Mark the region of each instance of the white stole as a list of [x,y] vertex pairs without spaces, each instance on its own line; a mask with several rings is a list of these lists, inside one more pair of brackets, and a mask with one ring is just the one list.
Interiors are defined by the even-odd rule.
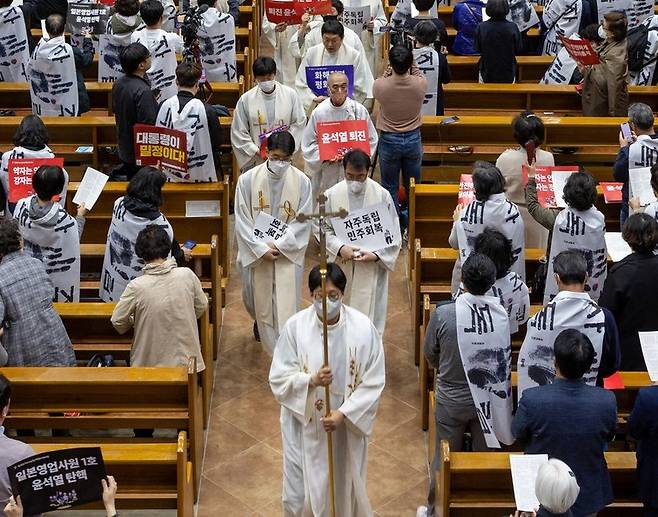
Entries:
[[592,300],[597,301],[599,297],[607,275],[607,257],[605,237],[605,219],[602,213],[593,207],[586,211],[578,211],[568,207],[557,214],[552,233],[551,247],[546,280],[544,298],[545,305],[558,294],[558,287],[555,279],[553,265],[554,259],[560,252],[573,249],[583,251],[587,261],[587,279],[585,288]]
[[500,443],[511,444],[514,440],[511,430],[513,402],[511,384],[511,344],[507,311],[499,304],[499,299],[489,296],[476,296],[466,292],[455,300],[458,346],[466,377],[486,443],[489,448],[500,448]]
[[555,376],[554,343],[560,332],[567,329],[575,329],[588,336],[594,348],[594,360],[590,369],[583,377],[587,384],[595,386],[601,358],[605,328],[605,315],[602,309],[585,293],[562,291],[539,312],[528,321],[526,335],[517,359],[518,385],[518,399],[521,399],[523,391],[531,387],[552,383]]
[[[273,262],[262,259],[258,265],[253,270],[253,286],[255,313],[257,320],[262,321],[271,326],[275,326],[270,286],[274,280],[277,287],[275,291],[277,314],[277,327],[280,331],[288,319],[297,312],[297,302],[295,289],[290,288],[296,284],[295,273],[295,264],[281,254],[278,259]],[[251,211],[254,222],[262,205],[262,210],[283,222],[287,224],[291,222],[299,210],[300,194],[300,178],[290,166],[279,181],[284,181],[279,207],[272,207],[267,165],[266,163],[252,171],[251,194]]]
[[[658,15],[651,15],[641,23],[648,27],[647,42],[644,54],[644,67],[639,71],[629,71],[629,84],[643,86],[651,86],[656,68],[658,52]],[[653,14],[653,5],[651,12]]]
[[629,169],[646,167],[650,167],[657,163],[658,163],[658,139],[653,139],[648,135],[640,135],[629,147]]
[[79,102],[75,64],[72,47],[64,42],[64,36],[50,39],[41,39],[36,47],[28,64],[28,73],[30,80],[30,90],[33,113],[41,117],[46,116],[77,116],[79,111]]
[[179,97],[175,95],[162,103],[156,121],[156,125],[185,132],[187,136],[187,146],[188,156],[187,160],[188,170],[182,176],[180,172],[168,169],[164,170],[168,180],[174,182],[216,182],[217,178],[210,137],[206,110],[202,101],[198,99],[191,99],[181,111]]
[[202,16],[202,23],[198,32],[202,63],[208,82],[237,82],[236,45],[234,21],[232,15],[219,13],[216,8],[209,8]]
[[543,55],[556,55],[562,46],[559,36],[567,36],[576,33],[578,33],[582,14],[582,0],[548,0],[544,8],[543,20],[545,25],[550,29],[546,34],[543,50]]
[[2,41],[4,51],[0,59],[0,82],[27,82],[26,66],[29,60],[28,37],[24,21],[23,13],[19,7],[15,6],[0,8],[0,41]]
[[[42,261],[45,267],[46,272],[54,287],[53,302],[80,302],[80,249],[78,228],[76,220],[61,207],[59,203],[53,203],[48,213],[39,219],[31,219],[29,215],[29,209],[31,201],[35,196],[20,199],[14,211],[14,216],[18,222],[24,242],[25,253]],[[45,224],[56,216],[58,221],[53,225],[47,226]]]

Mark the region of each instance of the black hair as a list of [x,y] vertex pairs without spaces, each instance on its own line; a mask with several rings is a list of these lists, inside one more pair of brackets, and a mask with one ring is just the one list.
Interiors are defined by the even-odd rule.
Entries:
[[214,7],[214,6],[216,2],[215,0],[198,0],[198,2],[197,2],[199,6],[202,5],[207,5],[210,7]]
[[14,135],[13,142],[15,146],[20,146],[36,150],[40,150],[47,145],[49,138],[47,129],[41,118],[36,115],[28,115],[23,118]]
[[332,0],[331,3],[333,8],[335,8],[338,16],[342,15],[344,11],[344,5],[342,1],[340,0]]
[[[342,269],[336,263],[330,262],[327,265],[327,272],[326,277],[328,282],[329,281],[341,291],[341,293],[344,293],[347,281],[346,277]],[[310,271],[308,279],[308,286],[311,293],[313,293],[317,288],[321,286],[321,279],[320,266],[316,265]]]
[[9,381],[6,376],[0,373],[0,411],[4,410],[8,406],[11,396],[11,385]]
[[599,23],[592,23],[583,28],[580,33],[581,38],[597,44],[603,43],[604,39],[605,38],[601,38],[598,31],[599,27]]
[[149,50],[142,43],[136,42],[123,48],[119,55],[119,58],[122,69],[125,74],[133,74],[138,68],[139,64],[147,60],[150,54]]
[[0,258],[5,256],[13,252],[19,251],[21,248],[21,241],[22,239],[17,220],[13,218],[2,217],[0,220]]
[[254,77],[270,75],[276,73],[276,64],[275,60],[270,57],[262,56],[256,59],[253,64],[252,69]]
[[473,295],[484,295],[493,285],[496,279],[496,268],[492,260],[488,257],[480,253],[472,252],[465,261],[462,266],[462,281],[466,290]]
[[145,0],[140,6],[140,15],[142,19],[148,28],[149,27],[158,24],[162,19],[164,12],[164,8],[162,4],[159,0]]
[[333,34],[338,35],[342,40],[344,37],[344,26],[338,21],[333,19],[329,19],[322,24],[321,31],[321,35],[328,34]]
[[615,11],[605,13],[604,20],[608,22],[608,27],[612,34],[614,42],[620,42],[627,38],[628,29],[626,16],[625,12]]
[[579,211],[585,211],[590,209],[595,203],[597,196],[596,182],[590,174],[586,172],[578,172],[570,175],[565,183],[563,191],[563,197],[568,206]]
[[434,5],[436,1],[437,0],[413,0],[414,5],[418,11],[427,11],[431,9]]
[[414,31],[415,40],[419,43],[423,45],[428,45],[433,44],[436,40],[438,36],[438,31],[436,27],[432,22],[428,20],[424,20],[416,24]]
[[197,85],[202,75],[202,69],[199,65],[191,61],[184,60],[177,66],[175,71],[178,87],[191,88]]
[[594,349],[590,340],[586,335],[575,329],[567,329],[560,332],[556,338],[554,344],[554,349],[555,363],[562,376],[568,379],[575,380],[581,379],[584,374],[591,368],[594,358]]
[[115,9],[115,13],[124,16],[134,16],[139,14],[139,6],[140,8],[139,0],[115,0],[114,9]]
[[505,179],[498,168],[486,162],[475,161],[472,177],[475,197],[478,201],[486,201],[491,195],[503,193],[505,188]]
[[45,201],[50,201],[56,195],[61,194],[64,188],[65,180],[65,176],[61,167],[45,165],[38,168],[35,172],[32,179],[32,186],[34,191],[40,200]]
[[403,45],[394,45],[389,52],[389,62],[396,74],[402,75],[408,72],[413,63],[413,55],[411,50],[407,47]]
[[505,20],[510,11],[510,8],[508,0],[489,0],[486,5],[486,13],[492,20],[496,21],[500,21]]
[[560,277],[560,281],[566,285],[583,284],[586,279],[588,269],[587,260],[584,252],[579,249],[570,249],[561,252],[556,255],[553,260],[553,271]]
[[149,262],[158,259],[167,259],[171,250],[172,242],[164,228],[154,224],[150,224],[140,231],[136,239],[135,248],[135,254],[145,262]]
[[154,167],[147,166],[140,169],[129,182],[126,191],[126,195],[132,198],[137,199],[151,206],[158,207],[162,204],[162,188],[166,182],[166,177],[161,171]]
[[525,111],[515,117],[512,123],[513,132],[515,140],[523,147],[527,142],[532,140],[537,148],[538,147],[543,144],[545,137],[545,128],[542,120],[540,117],[529,111]]
[[66,21],[64,16],[60,14],[52,14],[47,17],[45,21],[45,25],[46,31],[51,38],[60,36],[64,33],[65,25]]
[[658,243],[658,223],[655,218],[645,213],[635,213],[626,219],[623,227],[622,234],[623,238],[634,252],[641,253],[652,253]]
[[475,239],[473,246],[473,252],[482,254],[491,259],[495,266],[496,270],[496,279],[500,279],[507,275],[514,260],[512,245],[510,240],[503,234],[492,227],[486,227]]
[[276,132],[269,136],[267,140],[267,151],[280,150],[286,153],[287,156],[291,156],[295,153],[296,144],[293,135],[288,131],[279,131],[281,132]]
[[360,149],[352,149],[345,154],[343,158],[343,168],[346,169],[347,165],[351,165],[355,169],[360,171],[365,170],[369,170],[371,166],[371,159],[369,155]]

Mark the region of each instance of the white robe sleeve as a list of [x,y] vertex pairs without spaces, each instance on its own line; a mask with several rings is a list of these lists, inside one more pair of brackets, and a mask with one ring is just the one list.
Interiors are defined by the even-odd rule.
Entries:
[[365,58],[364,54],[358,53],[357,58],[354,64],[354,75],[355,79],[354,90],[354,100],[361,103],[365,102],[366,99],[372,99],[373,95],[372,90],[374,82],[370,67]]
[[[330,220],[325,222],[324,228],[326,237],[327,253],[328,251],[328,258],[331,262],[337,259],[340,248],[345,244],[337,237],[333,226]],[[326,210],[329,212],[335,212],[339,207],[334,207],[332,198],[330,193],[327,197],[328,197],[326,204]],[[319,240],[319,226],[316,220],[314,220],[314,233],[317,240]]]
[[277,44],[277,34],[275,30],[275,24],[268,21],[267,17],[264,13],[262,20],[262,34],[272,46],[272,47],[276,48]]
[[[308,244],[311,227],[311,222],[299,222],[296,219],[288,224],[288,231],[285,236],[277,244],[277,249],[290,261],[302,267],[304,266],[305,251]],[[298,213],[311,213],[313,204],[312,200],[311,183],[304,175],[300,185],[300,203]]]
[[310,387],[311,374],[303,372],[302,365],[299,364],[296,339],[294,335],[296,318],[291,318],[284,327],[278,339],[274,351],[269,376],[269,383],[274,396],[281,405],[292,413],[297,420],[304,424],[308,423],[313,412],[313,391]]
[[317,142],[316,123],[316,114],[318,111],[316,108],[310,116],[308,123],[303,133],[302,142],[302,153],[306,166],[307,170],[313,171],[321,169],[322,162],[320,159],[319,147]]
[[305,54],[297,71],[297,74],[295,80],[295,89],[305,111],[306,112],[310,111],[316,96],[315,95],[308,86],[306,76],[306,66],[313,66],[309,58],[315,53],[310,51]]
[[295,93],[294,90],[287,90],[291,97],[290,102],[293,106],[289,125],[289,131],[292,135],[295,141],[295,152],[297,152],[301,149],[303,136],[307,123],[307,118],[302,103],[299,98]]
[[266,243],[257,241],[253,238],[253,228],[254,222],[251,213],[251,198],[250,185],[245,185],[250,179],[252,175],[244,175],[239,178],[235,193],[235,233],[238,244],[240,257],[240,262],[243,267],[250,266],[260,259],[270,249]]
[[371,334],[370,351],[367,361],[363,366],[363,372],[361,382],[356,389],[343,403],[338,409],[345,417],[346,426],[353,432],[366,436],[371,434],[377,409],[379,404],[380,397],[385,385],[385,373],[384,352],[382,342],[377,331],[371,323]]
[[299,59],[303,58],[305,51],[305,47],[304,40],[300,38],[300,30],[298,29],[290,38],[288,46],[291,54],[294,58]]
[[385,195],[383,201],[386,205],[390,216],[393,222],[393,241],[391,245],[376,252],[376,253],[380,260],[376,263],[380,266],[390,271],[394,271],[396,262],[401,248],[401,239],[400,228],[398,222],[399,218],[394,206],[393,201],[388,191],[384,191]]
[[248,109],[245,103],[245,96],[243,95],[238,99],[231,125],[231,142],[239,167],[243,168],[249,163],[260,150],[260,146],[253,142],[249,125],[249,116]]

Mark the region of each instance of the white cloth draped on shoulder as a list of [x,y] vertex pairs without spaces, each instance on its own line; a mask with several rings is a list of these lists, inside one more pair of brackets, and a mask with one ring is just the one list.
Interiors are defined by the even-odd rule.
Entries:
[[643,67],[640,71],[629,71],[629,85],[649,86],[653,85],[656,68],[658,52],[658,15],[651,15],[641,23],[649,29],[647,35],[647,43],[645,47]]
[[233,17],[228,14],[220,13],[216,8],[212,7],[202,14],[202,24],[198,32],[202,63],[208,82],[238,82],[236,58],[236,48],[235,25]]
[[[289,49],[291,53],[295,58],[300,59],[304,57],[307,50],[314,46],[322,43],[321,28],[323,24],[322,19],[308,23],[310,31],[300,40],[299,30],[295,32],[290,39],[289,45]],[[353,30],[348,27],[344,26],[344,35],[343,42],[359,52],[366,53],[365,48],[359,36]]]
[[27,82],[27,74],[26,69],[29,59],[28,37],[24,21],[23,13],[18,6],[10,6],[0,8],[0,40],[2,44],[4,52],[0,58],[0,82]]
[[151,53],[151,66],[147,72],[147,76],[157,100],[160,103],[177,94],[177,90],[175,72],[177,65],[176,53],[182,51],[182,40],[177,34],[169,33],[161,29],[151,29],[146,28],[133,32],[131,36],[131,43],[138,42],[144,45]]
[[543,23],[548,29],[544,40],[543,55],[550,55],[555,56],[563,46],[559,37],[578,33],[582,14],[582,6],[583,0],[547,0],[545,3],[542,18]]

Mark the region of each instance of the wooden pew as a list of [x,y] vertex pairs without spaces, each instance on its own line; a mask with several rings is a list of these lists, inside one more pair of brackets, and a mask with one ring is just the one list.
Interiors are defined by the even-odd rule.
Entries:
[[[543,77],[545,73],[554,60],[554,56],[517,56],[517,83],[538,83]],[[467,56],[447,55],[452,81],[477,83],[479,80],[479,56]]]
[[[152,368],[122,367],[102,368],[2,367],[0,372],[8,378],[12,385],[12,405],[4,425],[9,429],[74,429],[97,430],[130,429],[174,429],[187,431],[189,438],[190,458],[194,468],[194,495],[198,493],[203,452],[202,401],[196,369],[196,360],[192,358],[187,368]],[[108,436],[104,440],[94,433],[93,442],[135,442],[135,438],[120,438]],[[25,440],[31,443],[54,443],[62,439],[38,436]],[[81,412],[80,416],[50,416],[71,411]]]
[[[437,517],[497,517],[514,513],[515,507],[509,457],[509,452],[451,452],[447,441],[441,441],[440,469],[437,473],[436,486],[437,501],[436,505]],[[634,452],[606,452],[605,456],[612,482],[615,501],[600,513],[601,516],[617,516],[622,515],[630,517],[642,515],[642,506],[637,495],[636,460]]]
[[[187,434],[181,430],[176,443],[112,443],[84,444],[90,446],[98,445],[101,449],[108,474],[116,478],[118,485],[116,500],[119,509],[177,509],[177,517],[194,517],[193,466],[187,455]],[[53,444],[37,443],[31,444],[36,454],[57,450],[76,448],[82,445],[74,442]],[[75,509],[101,508],[100,503],[87,505]]]

